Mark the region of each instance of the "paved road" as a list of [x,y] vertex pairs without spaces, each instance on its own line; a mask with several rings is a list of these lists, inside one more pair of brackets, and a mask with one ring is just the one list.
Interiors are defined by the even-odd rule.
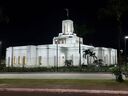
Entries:
[[0,94],[1,94],[0,96],[109,96],[107,95],[112,96],[126,96],[128,95],[128,91],[122,91],[106,90],[87,90],[71,89],[40,89],[24,88],[0,88]]
[[95,93],[97,94],[93,93],[56,93],[42,92],[0,92],[0,96],[128,96],[127,94],[108,94],[110,95],[102,93],[99,94]]
[[0,73],[0,79],[16,79],[14,78],[21,79],[115,79],[115,76],[113,74],[109,73]]

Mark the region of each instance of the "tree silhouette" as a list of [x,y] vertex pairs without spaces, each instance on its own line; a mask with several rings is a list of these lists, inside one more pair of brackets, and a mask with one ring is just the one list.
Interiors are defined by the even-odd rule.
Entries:
[[9,17],[10,16],[7,16],[4,12],[4,7],[0,7],[0,24],[8,24],[10,20]]
[[95,55],[95,53],[89,49],[85,50],[83,52],[83,57],[86,59],[87,56],[93,57],[93,60],[96,60],[97,58]]
[[76,25],[76,23],[74,29],[75,27],[75,32],[78,36],[83,37],[87,36],[85,35],[90,35],[94,33],[95,31],[95,29],[91,26],[83,24],[79,25]]
[[118,58],[119,72],[120,73],[118,77],[120,77],[117,79],[121,79],[118,81],[122,81],[123,79],[122,80],[121,70],[121,66],[120,62],[121,64],[120,59],[120,46],[122,31],[122,23],[121,18],[123,18],[123,13],[127,12],[128,10],[128,0],[107,0],[107,4],[106,7],[100,9],[99,12],[100,15],[98,15],[98,18],[103,19],[101,18],[106,18],[108,16],[114,18],[115,18],[116,22],[117,22],[118,36]]

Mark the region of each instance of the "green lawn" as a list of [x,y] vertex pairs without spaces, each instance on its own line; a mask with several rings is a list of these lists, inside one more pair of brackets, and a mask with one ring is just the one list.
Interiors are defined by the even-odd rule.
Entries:
[[118,90],[128,90],[128,80],[124,81],[126,82],[121,83],[117,82],[114,80],[60,80],[62,79],[55,80],[51,80],[47,79],[49,80],[39,79],[29,79],[31,80],[27,79],[0,79],[0,87],[23,87],[38,88],[68,88],[83,89],[103,89]]

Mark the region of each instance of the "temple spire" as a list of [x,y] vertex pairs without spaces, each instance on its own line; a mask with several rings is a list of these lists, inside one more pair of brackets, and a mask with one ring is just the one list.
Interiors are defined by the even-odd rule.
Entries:
[[68,8],[64,9],[66,10],[67,20],[69,17],[69,9]]

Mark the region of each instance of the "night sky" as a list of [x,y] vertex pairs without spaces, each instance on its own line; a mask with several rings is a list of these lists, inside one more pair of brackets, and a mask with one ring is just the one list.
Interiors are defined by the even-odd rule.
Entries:
[[[69,10],[69,18],[74,21],[75,26],[76,25],[87,25],[94,29],[94,32],[90,34],[83,36],[84,40],[84,44],[92,45],[97,46],[116,48],[118,47],[117,44],[118,43],[117,38],[117,32],[116,23],[114,19],[110,17],[101,19],[98,18],[99,14],[100,15],[98,10],[106,5],[107,0],[55,0],[39,0],[41,1],[33,0],[30,1],[26,0],[19,0],[15,1],[11,0],[7,1],[5,0],[1,0],[0,3],[0,39],[3,43],[3,49],[4,49],[10,46],[14,46],[31,45],[51,44],[54,36],[58,36],[58,33],[61,33],[61,26],[62,20],[66,19],[66,11],[63,9],[68,8]],[[127,35],[128,29],[127,24],[128,26],[128,12],[123,15],[122,21],[122,25],[123,35]],[[124,41],[122,36],[122,49],[123,47]]]

